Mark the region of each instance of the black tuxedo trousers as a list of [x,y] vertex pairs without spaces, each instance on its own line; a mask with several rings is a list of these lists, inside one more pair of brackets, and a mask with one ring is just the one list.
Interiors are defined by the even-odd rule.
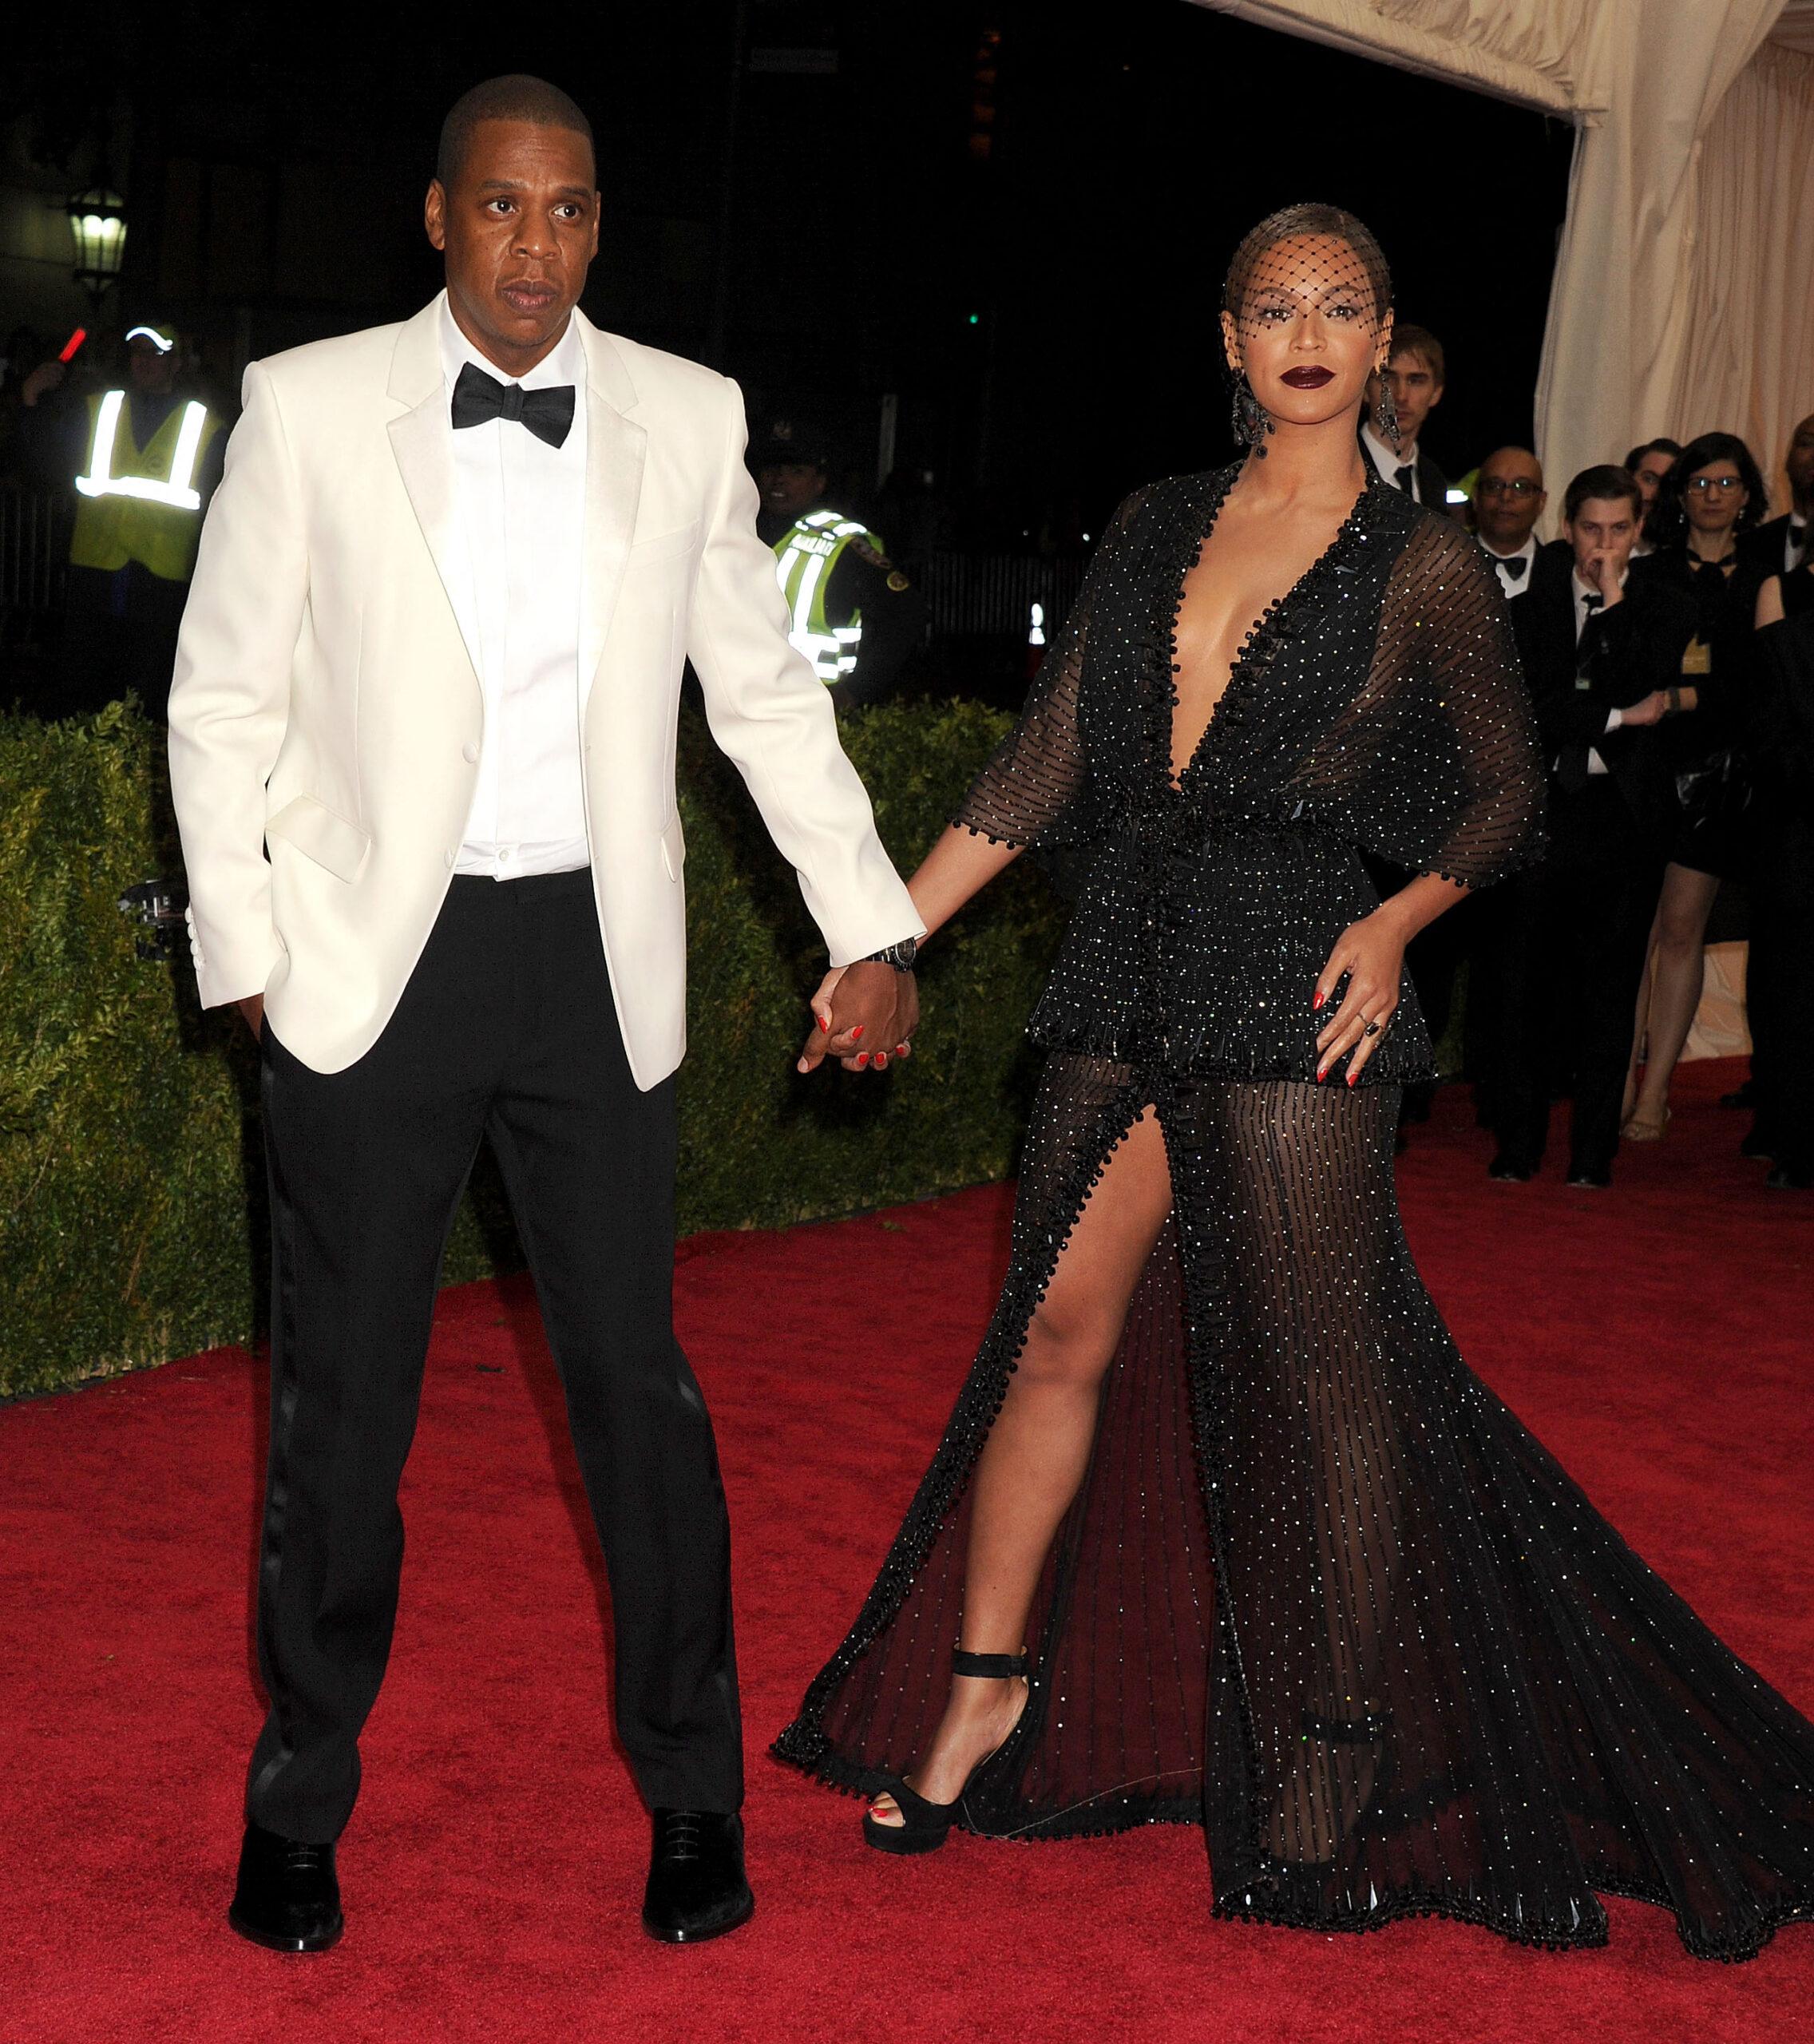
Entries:
[[[676,1119],[672,1078],[645,1093],[632,1080],[618,1029],[588,873],[509,881],[457,877],[396,1012],[373,1049],[343,1072],[317,1074],[265,1032],[263,1096],[274,1238],[271,1423],[257,1635],[270,1710],[248,1771],[248,1816],[286,1837],[325,1844],[346,1824],[359,1787],[358,1737],[382,1682],[395,1619],[404,1535],[397,1491],[414,1431],[444,1241],[481,1139],[493,1144],[535,1282],[612,1587],[617,1731],[649,1804],[729,1812],[742,1801],[741,1736],[731,1616],[727,1518],[709,1416],[671,1324]],[[476,1598],[513,1594],[475,1554],[469,1592]]]
[[1570,1172],[1610,1172],[1618,1147],[1635,1005],[1662,875],[1663,858],[1652,836],[1637,822],[1617,781],[1598,774],[1574,791],[1549,783],[1550,848],[1543,861],[1487,898],[1496,918],[1491,973],[1484,980],[1496,1012],[1490,1028],[1499,1060],[1489,1093],[1491,1117],[1503,1155],[1534,1170],[1544,1155],[1553,1083],[1570,1072]]

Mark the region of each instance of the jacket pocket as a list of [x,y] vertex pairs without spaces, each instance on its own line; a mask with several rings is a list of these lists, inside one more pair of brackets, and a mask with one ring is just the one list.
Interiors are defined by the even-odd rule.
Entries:
[[636,571],[676,556],[683,556],[692,551],[697,545],[699,527],[697,519],[684,527],[670,532],[633,541],[628,555],[628,568]]
[[266,823],[266,838],[280,839],[344,882],[350,884],[356,878],[371,845],[369,835],[312,797],[303,794],[295,798]]

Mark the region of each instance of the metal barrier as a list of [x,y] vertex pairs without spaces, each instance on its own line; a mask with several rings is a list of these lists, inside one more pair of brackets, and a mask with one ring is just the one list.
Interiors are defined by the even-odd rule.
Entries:
[[39,644],[61,612],[68,555],[69,511],[66,500],[59,493],[30,489],[16,482],[0,482],[0,648],[26,651]]
[[938,553],[928,558],[922,580],[934,644],[942,639],[1003,639],[1023,648],[1028,644],[1034,604],[1041,606],[1041,623],[1047,642],[1051,640],[1079,592],[1087,564],[1082,557]]

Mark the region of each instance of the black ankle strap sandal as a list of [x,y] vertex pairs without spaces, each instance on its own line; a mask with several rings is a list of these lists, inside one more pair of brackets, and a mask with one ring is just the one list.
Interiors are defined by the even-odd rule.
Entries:
[[1028,1655],[1024,1650],[1015,1654],[976,1654],[959,1649],[953,1653],[953,1673],[960,1676],[984,1679],[1008,1679],[1028,1676]]
[[[887,1777],[877,1785],[871,1797],[887,1794],[894,1799],[902,1821],[887,1824],[865,1813],[862,1832],[866,1842],[878,1850],[900,1856],[917,1855],[934,1851],[944,1844],[968,1789],[982,1769],[1000,1753],[1008,1742],[1005,1738],[973,1767],[958,1798],[951,1803],[935,1804],[919,1795],[901,1776]],[[979,1679],[1000,1680],[1028,1678],[1028,1657],[1024,1650],[1016,1654],[974,1654],[959,1649],[953,1654],[953,1674]]]

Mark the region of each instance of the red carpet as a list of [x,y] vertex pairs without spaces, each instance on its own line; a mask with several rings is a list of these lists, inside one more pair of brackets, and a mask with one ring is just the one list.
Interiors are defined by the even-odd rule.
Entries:
[[[682,1330],[715,1413],[736,1531],[756,1923],[698,1952],[655,1947],[636,1926],[646,1830],[606,1725],[597,1568],[533,1311],[520,1285],[469,1287],[444,1299],[406,1503],[411,1538],[397,1654],[365,1745],[366,1790],[341,1855],[351,1929],[326,1958],[286,1961],[244,1947],[224,1927],[244,1755],[259,1721],[247,1638],[263,1373],[236,1351],[0,1411],[0,1701],[6,1756],[0,1869],[0,2034],[14,2044],[301,2040],[1021,2040],[1438,2041],[1438,2044],[1630,2044],[1646,2038],[1760,2044],[1814,2035],[1814,1927],[1791,1927],[1749,1967],[1691,1962],[1662,1914],[1614,1900],[1610,1950],[1562,1957],[1509,1947],[1485,1931],[1424,1921],[1345,1939],[1210,1923],[1201,1836],[1170,1828],[1106,1841],[1004,1847],[961,1837],[929,1861],[896,1864],[861,1847],[856,1806],[780,1769],[762,1751],[850,1614],[917,1480],[988,1312],[1004,1254],[1004,1194],[987,1188],[885,1216],[778,1235],[718,1236],[691,1243],[679,1278]],[[1401,1167],[1413,1246],[1470,1359],[1717,1630],[1804,1709],[1814,1709],[1814,1438],[1807,1329],[1814,1198],[1764,1191],[1761,1168],[1734,1155],[1742,1119],[1712,1104],[1731,1068],[1688,1070],[1668,1141],[1626,1158],[1610,1194],[1491,1185],[1462,1099],[1445,1096]]]

